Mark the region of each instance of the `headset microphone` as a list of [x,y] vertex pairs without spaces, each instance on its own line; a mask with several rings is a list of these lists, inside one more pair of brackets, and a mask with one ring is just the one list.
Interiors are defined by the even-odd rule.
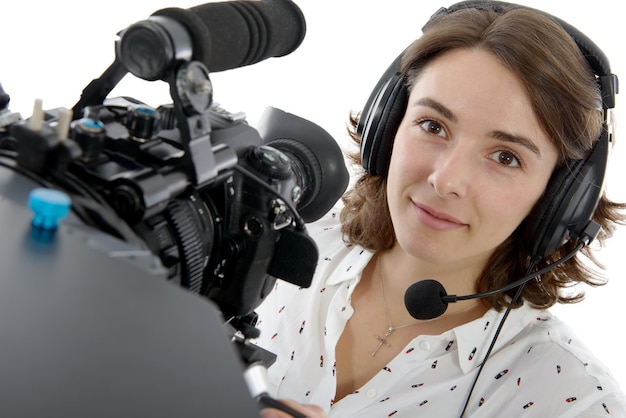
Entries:
[[436,280],[430,279],[417,282],[410,286],[405,293],[404,301],[405,306],[412,317],[420,320],[424,320],[436,318],[442,315],[447,309],[449,303],[454,303],[458,301],[482,298],[506,292],[523,285],[529,281],[542,275],[573,257],[580,250],[591,242],[597,235],[600,229],[600,225],[592,220],[585,229],[583,238],[579,239],[579,243],[573,250],[561,258],[541,269],[527,275],[503,287],[489,291],[467,295],[460,296],[454,295],[448,295],[442,284]]

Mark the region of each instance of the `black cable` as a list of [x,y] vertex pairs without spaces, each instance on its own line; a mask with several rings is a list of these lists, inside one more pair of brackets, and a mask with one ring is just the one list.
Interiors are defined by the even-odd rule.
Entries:
[[467,408],[476,384],[481,373],[486,363],[489,358],[505,322],[509,315],[511,311],[511,307],[513,303],[517,302],[526,283],[522,283],[524,284],[520,285],[510,304],[507,308],[499,324],[493,339],[485,355],[477,373],[472,384],[464,405],[464,407],[459,418],[463,417]]
[[278,409],[289,414],[294,418],[310,418],[306,415],[301,413],[281,402],[269,396],[264,394],[264,395],[259,396],[258,401],[261,408],[273,408]]

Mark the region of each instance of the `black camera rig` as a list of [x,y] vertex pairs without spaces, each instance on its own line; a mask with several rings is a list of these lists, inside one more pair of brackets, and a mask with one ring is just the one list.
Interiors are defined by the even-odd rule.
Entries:
[[[76,266],[79,275],[92,268],[94,277],[125,271],[119,263],[137,266],[136,274],[178,283],[190,297],[205,296],[218,307],[221,320],[234,329],[228,336],[235,339],[246,362],[253,363],[260,355],[244,342],[255,335],[255,310],[279,279],[307,288],[317,265],[317,247],[306,231],[305,224],[322,216],[339,198],[349,182],[339,145],[323,129],[307,120],[269,107],[257,129],[250,127],[243,115],[230,113],[214,102],[210,67],[220,71],[287,54],[297,48],[304,35],[304,21],[299,9],[288,0],[212,3],[187,10],[164,9],[120,32],[116,45],[116,58],[112,65],[83,91],[82,98],[72,109],[44,110],[37,104],[31,117],[25,120],[9,110],[9,96],[0,88],[0,206],[4,206],[2,226],[10,225],[28,244],[15,262],[63,247],[63,281],[68,274],[67,264]],[[28,199],[40,188],[55,191],[68,198],[71,208],[68,220],[18,227]],[[130,97],[107,98],[109,92],[127,72],[146,80],[162,80],[168,82],[173,103],[153,107]],[[246,28],[245,40],[253,54],[221,58],[203,44],[227,38],[237,20]],[[68,239],[67,234],[106,251],[94,258],[77,249],[75,260],[63,245]],[[27,270],[12,268],[3,273],[5,285]],[[6,215],[18,207],[20,216],[8,221]],[[154,310],[153,301],[142,301],[137,306],[149,304]],[[85,267],[82,263],[105,263]],[[73,303],[65,296],[62,303]]]

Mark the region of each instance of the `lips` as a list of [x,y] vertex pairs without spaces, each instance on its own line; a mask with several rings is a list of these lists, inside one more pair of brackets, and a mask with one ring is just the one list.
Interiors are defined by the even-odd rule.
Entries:
[[418,218],[424,225],[430,228],[441,231],[449,231],[461,228],[468,225],[452,216],[442,212],[439,212],[428,206],[414,203]]

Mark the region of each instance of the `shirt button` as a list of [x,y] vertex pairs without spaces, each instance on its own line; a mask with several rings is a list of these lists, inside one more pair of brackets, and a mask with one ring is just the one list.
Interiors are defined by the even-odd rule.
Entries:
[[374,389],[368,389],[366,393],[366,396],[371,399],[376,397],[377,395],[377,391]]
[[424,341],[420,342],[420,348],[425,351],[429,351],[431,347],[430,343],[427,341]]

